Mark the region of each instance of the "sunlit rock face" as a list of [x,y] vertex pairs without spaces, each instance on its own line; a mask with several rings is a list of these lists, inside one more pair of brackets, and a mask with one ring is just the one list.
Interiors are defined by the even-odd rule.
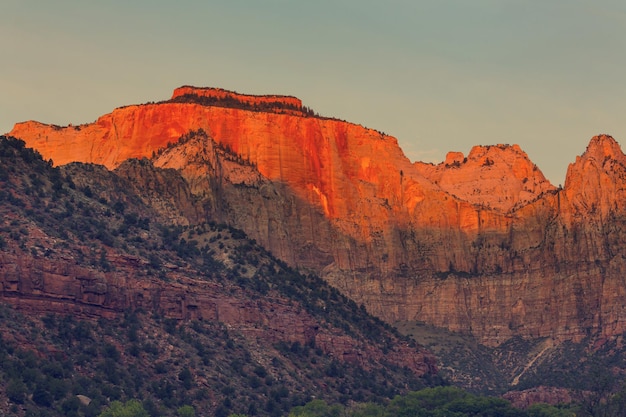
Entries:
[[626,165],[626,159],[619,145],[611,136],[602,135],[592,138],[584,154],[576,158],[575,162],[569,166],[565,183],[565,194],[569,203],[569,215],[573,216],[572,221],[578,216],[588,216],[602,219],[614,213],[623,212],[625,205],[626,190],[624,189]]
[[624,198],[625,158],[617,143],[609,136],[593,137],[585,153],[569,167],[564,189],[555,189],[517,145],[475,146],[467,156],[452,152],[441,165],[409,162],[393,137],[347,122],[314,116],[301,107],[299,99],[281,96],[248,96],[217,89],[180,88],[168,102],[119,108],[88,125],[59,127],[30,122],[17,124],[11,134],[21,138],[56,164],[78,161],[99,163],[113,169],[129,158],[151,157],[157,167],[179,169],[195,196],[204,201],[199,217],[206,216],[234,224],[290,264],[321,273],[332,284],[385,320],[419,320],[476,335],[485,343],[498,344],[515,335],[579,340],[588,335],[611,336],[626,331],[626,313],[621,306],[625,295],[624,272]]
[[415,165],[419,172],[438,185],[447,192],[469,202],[504,212],[528,203],[544,193],[555,190],[554,186],[546,179],[536,165],[532,163],[518,145],[497,145],[493,146],[474,146],[466,158],[461,152],[448,152],[445,162],[435,165],[416,162]]

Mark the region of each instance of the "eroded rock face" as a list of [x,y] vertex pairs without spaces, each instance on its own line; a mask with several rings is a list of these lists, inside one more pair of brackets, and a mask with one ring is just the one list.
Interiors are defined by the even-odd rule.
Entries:
[[337,359],[369,369],[372,363],[388,362],[407,367],[418,376],[437,373],[435,358],[426,351],[398,342],[387,352],[348,335],[337,329],[323,325],[295,302],[278,297],[251,299],[235,289],[225,290],[223,285],[215,282],[194,280],[175,270],[168,270],[170,280],[166,282],[155,278],[147,278],[142,272],[149,263],[138,256],[116,253],[109,253],[109,260],[115,271],[105,272],[76,264],[74,259],[37,259],[3,251],[0,255],[0,300],[30,313],[70,315],[78,319],[111,318],[120,317],[124,312],[140,309],[157,313],[171,319],[220,321],[250,338],[270,344],[281,342],[314,345]]
[[[59,164],[77,160],[115,168],[128,158],[149,157],[157,167],[177,169],[185,179],[192,194],[205,202],[199,215],[213,216],[237,226],[287,262],[319,272],[332,284],[387,321],[416,320],[474,334],[485,343],[498,344],[515,335],[579,340],[588,335],[612,336],[626,330],[626,314],[620,306],[625,293],[623,245],[625,229],[624,200],[626,158],[615,141],[607,135],[593,138],[586,152],[569,167],[565,188],[557,191],[517,145],[476,146],[466,158],[460,153],[449,154],[443,165],[411,164],[393,138],[348,122],[292,114],[174,102],[120,108],[89,125],[61,128],[30,122],[18,124],[11,133]],[[204,94],[204,90],[182,90],[173,96]],[[222,94],[222,90],[207,89],[206,94]],[[205,136],[188,134],[203,129]],[[185,134],[188,140],[175,144]]]
[[569,165],[565,183],[565,195],[568,203],[567,214],[570,221],[574,222],[581,217],[586,217],[590,219],[606,219],[612,214],[624,212],[626,191],[623,186],[626,181],[626,158],[617,142],[611,137],[607,135],[602,135],[592,138],[584,154],[576,158],[576,162]]
[[419,172],[438,185],[447,192],[469,202],[496,210],[506,212],[532,201],[544,193],[554,191],[555,187],[546,179],[536,165],[531,162],[525,152],[517,145],[497,145],[493,146],[477,146],[473,147],[466,159],[461,152],[451,152],[447,154],[445,162],[437,165],[416,162],[415,165]]

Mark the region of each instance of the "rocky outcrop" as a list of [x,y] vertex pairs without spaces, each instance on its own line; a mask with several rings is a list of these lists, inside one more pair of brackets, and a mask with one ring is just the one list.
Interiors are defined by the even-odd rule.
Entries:
[[[586,152],[569,167],[565,188],[555,189],[517,145],[476,146],[466,157],[459,153],[449,154],[444,163],[436,165],[409,162],[392,137],[347,122],[293,114],[203,104],[199,100],[124,107],[100,118],[94,124],[63,128],[30,122],[17,124],[12,132],[57,164],[78,161],[101,163],[113,170],[129,158],[152,158],[156,166],[177,170],[185,178],[194,197],[202,201],[200,216],[212,216],[238,227],[290,264],[320,272],[333,285],[387,321],[416,320],[474,334],[485,343],[495,345],[515,336],[578,340],[589,335],[611,336],[626,331],[626,315],[620,303],[626,293],[624,256],[624,156],[616,142],[607,135],[593,138]],[[232,93],[184,87],[174,97],[228,94],[239,100],[248,100]]]
[[561,388],[541,386],[522,391],[508,391],[503,397],[511,402],[514,407],[522,409],[525,409],[534,404],[540,403],[553,405],[566,404],[571,403],[574,399],[570,390]]
[[[516,335],[534,338],[547,336],[557,341],[570,340],[579,341],[588,336],[604,338],[619,335],[626,329],[626,319],[620,301],[625,295],[626,283],[623,279],[626,264],[621,252],[625,222],[622,192],[624,185],[624,156],[614,139],[607,136],[599,136],[592,139],[585,153],[569,168],[565,189],[547,193],[506,215],[506,227],[481,233],[471,243],[466,257],[475,261],[474,269],[455,268],[452,263],[450,269],[433,274],[421,274],[417,284],[414,279],[399,276],[381,279],[385,292],[369,288],[358,293],[378,294],[370,308],[378,314],[414,319],[459,331],[469,331],[486,344],[497,345]],[[453,252],[468,247],[462,242]],[[342,288],[350,289],[349,283],[342,283]],[[391,300],[403,300],[392,305]]]
[[554,191],[555,187],[546,179],[536,165],[531,162],[525,152],[517,145],[497,145],[493,146],[474,146],[466,158],[461,152],[452,152],[448,153],[444,162],[437,165],[416,162],[415,165],[419,172],[438,185],[447,192],[465,201],[503,212],[508,212],[517,207],[527,204],[546,192]]
[[612,215],[624,212],[626,205],[626,191],[624,187],[626,180],[626,158],[617,142],[611,137],[607,135],[600,135],[592,138],[584,154],[577,157],[575,162],[569,165],[565,183],[564,194],[566,207],[561,208],[569,223],[576,223],[583,219],[593,221],[606,221]]

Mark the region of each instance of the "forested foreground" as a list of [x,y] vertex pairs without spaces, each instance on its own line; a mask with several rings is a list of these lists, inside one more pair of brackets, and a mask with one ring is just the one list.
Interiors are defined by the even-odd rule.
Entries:
[[386,405],[368,403],[349,406],[329,405],[321,400],[315,400],[304,406],[294,408],[290,413],[289,417],[419,417],[454,417],[477,416],[500,417],[561,417],[582,415],[579,410],[568,406],[558,407],[541,404],[534,405],[527,410],[516,409],[507,401],[499,398],[474,395],[456,387],[441,387],[429,388],[397,396]]
[[[597,397],[589,398],[581,397],[581,403],[557,406],[542,404],[536,404],[525,410],[515,408],[507,401],[500,398],[475,395],[456,387],[446,386],[425,389],[397,396],[386,404],[366,403],[356,403],[345,405],[328,403],[318,399],[301,406],[294,407],[289,413],[289,417],[557,417],[590,416],[623,416],[626,403],[623,392],[604,400]],[[125,403],[115,402],[100,414],[101,417],[148,417],[155,416],[143,408],[142,403],[136,400],[131,400]],[[178,417],[193,417],[197,415],[192,407],[185,406],[178,409]],[[243,414],[224,414],[223,417],[248,417]]]

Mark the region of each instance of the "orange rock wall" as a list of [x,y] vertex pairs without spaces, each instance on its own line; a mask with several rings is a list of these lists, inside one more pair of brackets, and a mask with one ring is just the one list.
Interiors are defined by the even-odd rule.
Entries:
[[[91,162],[114,168],[128,158],[149,157],[191,130],[204,129],[214,139],[256,166],[263,176],[275,182],[288,185],[298,197],[336,221],[341,231],[358,240],[369,240],[374,233],[382,233],[389,223],[408,223],[411,217],[419,217],[421,224],[437,227],[454,227],[461,221],[463,230],[474,231],[479,228],[476,209],[462,201],[445,201],[449,196],[419,174],[398,147],[396,139],[359,126],[339,121],[216,107],[205,107],[193,104],[163,103],[121,108],[98,119],[94,124],[72,127],[57,128],[32,122],[17,124],[11,134],[24,139],[47,159],[51,158],[58,166],[74,161]],[[169,167],[181,168],[170,163]]]
[[[470,332],[488,344],[498,344],[515,335],[579,340],[588,334],[615,335],[626,330],[626,314],[621,307],[625,294],[623,252],[626,228],[625,203],[626,158],[615,141],[607,136],[594,137],[585,153],[569,168],[564,190],[555,190],[518,146],[474,147],[467,157],[451,153],[443,165],[410,163],[393,138],[358,125],[333,120],[178,103],[163,103],[121,108],[89,125],[60,128],[29,122],[16,125],[11,134],[22,139],[59,165],[78,160],[99,163],[113,169],[129,158],[154,157],[156,166],[179,169],[197,195],[205,196],[210,214],[241,228],[287,262],[320,272],[328,281],[385,320],[419,320],[454,330]],[[209,137],[159,151],[190,130],[205,130]],[[230,149],[238,158],[232,159],[220,149]]]

